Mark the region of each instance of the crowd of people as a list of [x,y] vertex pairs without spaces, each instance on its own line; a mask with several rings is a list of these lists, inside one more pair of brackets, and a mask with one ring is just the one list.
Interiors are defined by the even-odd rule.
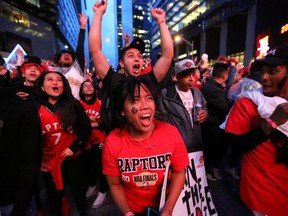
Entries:
[[[18,52],[17,68],[13,71],[7,71],[3,57],[0,60],[0,164],[2,175],[0,179],[0,216],[40,215],[44,212],[42,201],[39,195],[40,188],[39,181],[43,181],[47,194],[50,212],[53,216],[68,215],[67,204],[69,200],[68,193],[72,194],[79,216],[87,215],[87,199],[98,193],[91,207],[98,208],[102,206],[110,193],[119,211],[119,215],[128,216],[145,216],[150,207],[163,216],[171,216],[175,205],[185,182],[185,169],[189,164],[188,154],[192,152],[203,151],[205,163],[206,176],[209,181],[222,181],[223,173],[221,166],[224,157],[229,151],[229,161],[224,170],[235,180],[240,180],[240,192],[241,198],[255,216],[285,216],[288,211],[288,125],[288,45],[281,45],[271,50],[265,58],[256,60],[244,70],[235,59],[219,56],[213,65],[209,65],[208,54],[203,53],[199,62],[195,59],[184,59],[174,63],[173,41],[165,20],[165,11],[160,8],[150,8],[151,16],[158,25],[161,42],[161,52],[155,64],[151,65],[151,59],[144,59],[145,45],[142,39],[135,37],[130,43],[130,35],[123,33],[125,45],[120,51],[118,67],[116,73],[110,65],[102,49],[101,25],[108,4],[107,0],[93,4],[94,17],[89,33],[89,47],[95,69],[91,75],[85,76],[85,64],[83,44],[86,26],[88,19],[83,13],[79,15],[80,28],[76,52],[68,50],[63,50],[55,56],[53,65],[41,62],[39,57]],[[163,207],[159,209],[160,198],[167,164],[171,164],[170,182],[167,199]],[[236,163],[241,163],[241,169],[236,169]]]

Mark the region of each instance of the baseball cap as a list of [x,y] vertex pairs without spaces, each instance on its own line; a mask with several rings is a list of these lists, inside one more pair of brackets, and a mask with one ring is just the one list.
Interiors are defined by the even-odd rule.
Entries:
[[42,66],[40,58],[36,56],[32,56],[34,57],[28,58],[30,59],[26,61],[22,64],[21,69],[20,67],[22,73],[24,73],[27,66],[37,66],[41,73],[44,72],[45,68]]
[[288,45],[280,45],[275,48],[270,50],[266,56],[262,59],[255,60],[257,68],[258,67],[262,67],[264,63],[272,66],[275,66],[283,64],[288,63]]
[[175,74],[181,73],[192,70],[198,68],[193,61],[194,60],[188,59],[184,59],[180,61],[175,64],[175,69],[174,67]]
[[140,38],[139,37],[135,37],[133,41],[127,46],[121,49],[119,57],[119,60],[121,60],[126,51],[132,48],[134,48],[140,51],[141,54],[143,54],[145,50],[145,45],[144,41]]

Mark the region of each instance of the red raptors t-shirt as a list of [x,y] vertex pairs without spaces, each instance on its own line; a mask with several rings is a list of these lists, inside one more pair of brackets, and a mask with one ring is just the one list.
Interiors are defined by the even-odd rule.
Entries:
[[175,170],[179,170],[183,169],[189,164],[187,151],[183,140],[177,129],[172,125],[155,120],[156,126],[151,136],[140,141],[134,139],[125,131],[120,135],[114,131],[111,132],[107,138],[104,146],[103,159],[103,173],[109,176],[121,176],[123,185],[129,206],[133,212],[143,212],[147,210],[147,207],[158,207],[161,193],[161,189],[164,177],[165,167],[165,162],[170,159],[172,168]]
[[[92,116],[96,118],[96,122],[98,123],[102,122],[102,119],[100,117],[100,111],[102,100],[96,100],[95,103],[91,104],[88,104],[80,100],[80,102],[89,118],[91,116]],[[93,128],[93,129],[88,141],[87,140],[87,145],[86,145],[88,149],[90,148],[92,144],[97,144],[104,143],[106,138],[106,134],[105,131],[102,131],[96,128]]]
[[[240,188],[240,194],[243,201],[252,209],[270,216],[287,216],[288,212],[288,169],[285,164],[275,164],[276,154],[276,150],[273,144],[268,140],[251,151],[243,154]],[[260,124],[263,120],[259,115],[257,111],[257,107],[250,99],[242,98],[236,102],[231,111],[226,126],[225,131],[239,135],[248,132],[253,128]]]
[[62,153],[62,151],[71,145],[76,138],[76,136],[72,131],[68,132],[63,130],[61,127],[61,123],[58,118],[56,114],[51,113],[45,106],[41,105],[39,110],[39,114],[41,121],[42,130],[43,138],[43,161],[46,162],[50,160],[51,158],[57,154]]

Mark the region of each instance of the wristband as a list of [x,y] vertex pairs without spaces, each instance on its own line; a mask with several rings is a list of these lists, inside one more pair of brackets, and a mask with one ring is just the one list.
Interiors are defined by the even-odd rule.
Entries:
[[160,25],[161,23],[165,23],[165,19],[161,20],[156,24]]
[[279,126],[272,120],[273,119],[267,118],[265,119],[268,124],[274,129],[275,129]]
[[129,211],[131,212],[128,212],[124,215],[127,216],[134,216],[133,212]]

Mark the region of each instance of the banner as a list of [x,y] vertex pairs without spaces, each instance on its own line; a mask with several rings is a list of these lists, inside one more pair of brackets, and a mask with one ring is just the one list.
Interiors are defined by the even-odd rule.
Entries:
[[[185,183],[180,195],[175,205],[172,216],[216,216],[218,215],[214,205],[207,181],[204,163],[204,158],[202,150],[197,152],[193,152],[188,154],[190,163],[186,169],[185,178]],[[166,191],[169,184],[167,181],[168,178],[166,178],[163,185],[160,204],[159,209],[163,208],[165,204]],[[168,176],[168,169],[166,169],[165,177]]]

